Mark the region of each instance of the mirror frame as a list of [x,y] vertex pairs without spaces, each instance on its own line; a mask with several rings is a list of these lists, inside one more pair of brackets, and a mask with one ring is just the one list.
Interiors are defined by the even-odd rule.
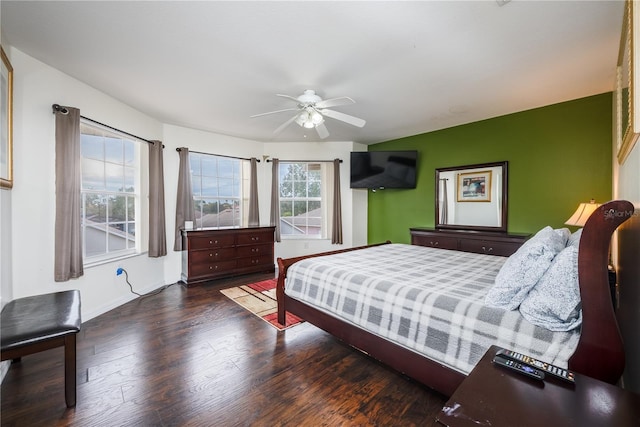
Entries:
[[[435,229],[465,230],[484,231],[507,232],[507,220],[508,214],[507,210],[508,206],[507,200],[508,190],[508,161],[485,163],[442,168],[435,169]],[[440,224],[440,196],[439,191],[440,173],[456,171],[464,172],[465,170],[472,169],[486,168],[488,167],[502,167],[503,171],[502,176],[502,191],[501,222],[501,226],[479,226],[459,224]]]

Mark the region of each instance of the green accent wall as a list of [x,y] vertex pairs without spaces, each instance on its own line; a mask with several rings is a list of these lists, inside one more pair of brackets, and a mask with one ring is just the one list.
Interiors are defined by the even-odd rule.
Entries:
[[533,233],[547,225],[561,228],[580,203],[594,199],[601,203],[612,199],[612,92],[598,95],[418,135],[371,145],[368,151],[401,150],[419,150],[417,188],[409,190],[381,190],[368,193],[368,242],[373,243],[389,240],[398,243],[410,243],[409,227],[433,227],[435,223],[435,168],[501,161],[508,161],[508,232]]

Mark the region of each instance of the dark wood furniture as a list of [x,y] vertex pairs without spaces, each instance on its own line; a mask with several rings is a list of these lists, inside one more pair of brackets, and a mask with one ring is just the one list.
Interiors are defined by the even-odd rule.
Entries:
[[182,281],[190,286],[209,280],[259,272],[275,272],[274,255],[274,233],[275,227],[253,227],[249,228],[205,230],[185,230],[182,234],[183,241],[182,264]]
[[[618,380],[624,369],[625,360],[623,345],[611,301],[607,274],[608,248],[613,231],[633,214],[633,205],[627,201],[612,201],[599,206],[585,224],[580,242],[578,261],[583,317],[581,336],[576,350],[569,361],[569,369],[613,384]],[[323,329],[374,358],[428,386],[450,396],[462,382],[466,376],[460,372],[428,358],[326,314],[312,307],[287,296],[284,291],[285,281],[288,267],[306,256],[288,259],[278,258],[279,273],[277,287],[278,321],[284,323],[285,310],[292,313]],[[356,250],[360,248],[351,248],[343,251]],[[320,256],[325,254],[316,254],[310,256]]]
[[509,256],[515,252],[526,240],[530,235],[526,234],[457,230],[448,230],[428,228],[410,228],[411,240],[411,244],[430,247],[493,255],[505,256]]
[[12,360],[17,363],[24,356],[58,347],[64,346],[65,381],[65,398],[67,407],[72,407],[76,405],[76,335],[80,330],[81,325],[80,294],[78,290],[72,290],[15,299],[7,304],[2,310],[0,317],[1,327],[1,361]]
[[492,359],[499,347],[492,346],[447,402],[438,416],[436,421],[448,427],[476,427],[480,424],[495,427],[510,427],[566,426],[587,427],[614,426],[619,427],[640,425],[640,395],[580,374],[575,375],[575,384],[571,385],[548,375],[543,382],[526,377],[518,373],[499,367],[492,363]]

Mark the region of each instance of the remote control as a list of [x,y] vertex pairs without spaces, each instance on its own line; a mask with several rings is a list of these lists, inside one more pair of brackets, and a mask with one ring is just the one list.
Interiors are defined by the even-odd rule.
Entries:
[[508,368],[532,378],[540,380],[544,380],[544,374],[541,370],[520,362],[507,358],[501,357],[500,355],[496,355],[492,361],[496,364]]
[[575,374],[571,371],[559,367],[533,358],[514,351],[504,349],[500,349],[496,354],[496,356],[500,356],[506,358],[535,367],[546,373],[555,377],[571,383],[575,383]]

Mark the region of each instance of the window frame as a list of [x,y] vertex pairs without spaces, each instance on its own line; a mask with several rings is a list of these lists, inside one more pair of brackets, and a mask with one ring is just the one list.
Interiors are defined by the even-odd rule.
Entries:
[[[148,151],[141,149],[144,141],[127,134],[105,126],[100,125],[92,121],[81,118],[80,123],[81,163],[81,209],[79,213],[81,221],[83,264],[86,268],[141,254],[145,251],[148,244],[148,178],[147,174],[143,174],[143,165],[146,158],[148,164]],[[118,225],[124,224],[126,230],[133,224],[134,243],[130,246],[128,238],[129,234],[125,232],[126,245],[124,249],[109,249],[109,239],[110,233],[105,233],[105,252],[91,256],[87,254],[87,229],[99,229],[100,227],[89,227],[87,223],[87,211],[86,198],[91,195],[95,195],[106,199],[104,227],[109,228],[109,224]],[[134,191],[115,191],[111,189],[107,189],[107,185],[101,188],[87,188],[84,174],[85,160],[101,162],[104,168],[115,165],[119,167],[132,169],[130,176],[134,186]],[[92,135],[100,137],[117,139],[124,142],[131,143],[132,153],[132,161],[127,165],[125,158],[125,146],[121,147],[123,151],[122,163],[110,161],[106,155],[107,147],[103,141],[103,154],[102,159],[85,157],[83,147],[83,135]],[[115,197],[125,197],[125,216],[124,221],[109,221],[108,200]],[[130,205],[126,202],[133,198],[133,219],[129,213]],[[124,174],[122,183],[125,184]],[[105,171],[105,184],[107,179]],[[91,129],[91,134],[86,130]]]
[[[282,215],[282,201],[289,202],[295,203],[296,201],[315,202],[320,202],[321,217],[311,217],[318,218],[320,231],[316,234],[303,233],[297,234],[284,232],[283,227],[280,227],[280,235],[282,240],[326,240],[330,234],[330,223],[328,220],[328,215],[331,202],[327,192],[330,186],[328,170],[326,162],[316,161],[280,161],[278,170],[279,178],[278,182],[279,186],[278,203],[279,217],[281,223],[283,218],[287,218]],[[282,192],[283,178],[282,167],[288,165],[304,165],[307,173],[309,170],[309,165],[317,165],[319,169],[319,190],[320,196],[308,196],[309,183],[308,176],[306,181],[307,195],[303,197],[296,196],[292,190],[292,197],[283,197]],[[309,225],[308,216],[305,225],[308,229]],[[295,218],[294,214],[291,218]]]
[[[232,229],[246,227],[248,223],[248,217],[250,162],[246,159],[215,154],[189,151],[190,175],[192,190],[192,195],[196,217],[194,223],[195,229]],[[232,201],[232,206],[237,206],[238,212],[232,214],[232,224],[226,224],[220,225],[220,216],[216,217],[217,225],[202,225],[202,219],[205,212],[197,205],[204,200],[216,201],[218,208],[217,214],[220,214],[220,201]],[[230,177],[219,174],[221,162],[230,162],[234,165],[231,179],[232,185],[232,195],[220,195],[220,185],[216,186],[218,195],[214,196],[210,195],[204,196],[202,191],[204,187],[203,178],[215,179],[217,184],[222,180],[228,180]],[[216,175],[203,175],[202,160],[216,161]],[[197,166],[193,164],[195,159],[199,162]],[[233,195],[236,190],[238,195]]]

